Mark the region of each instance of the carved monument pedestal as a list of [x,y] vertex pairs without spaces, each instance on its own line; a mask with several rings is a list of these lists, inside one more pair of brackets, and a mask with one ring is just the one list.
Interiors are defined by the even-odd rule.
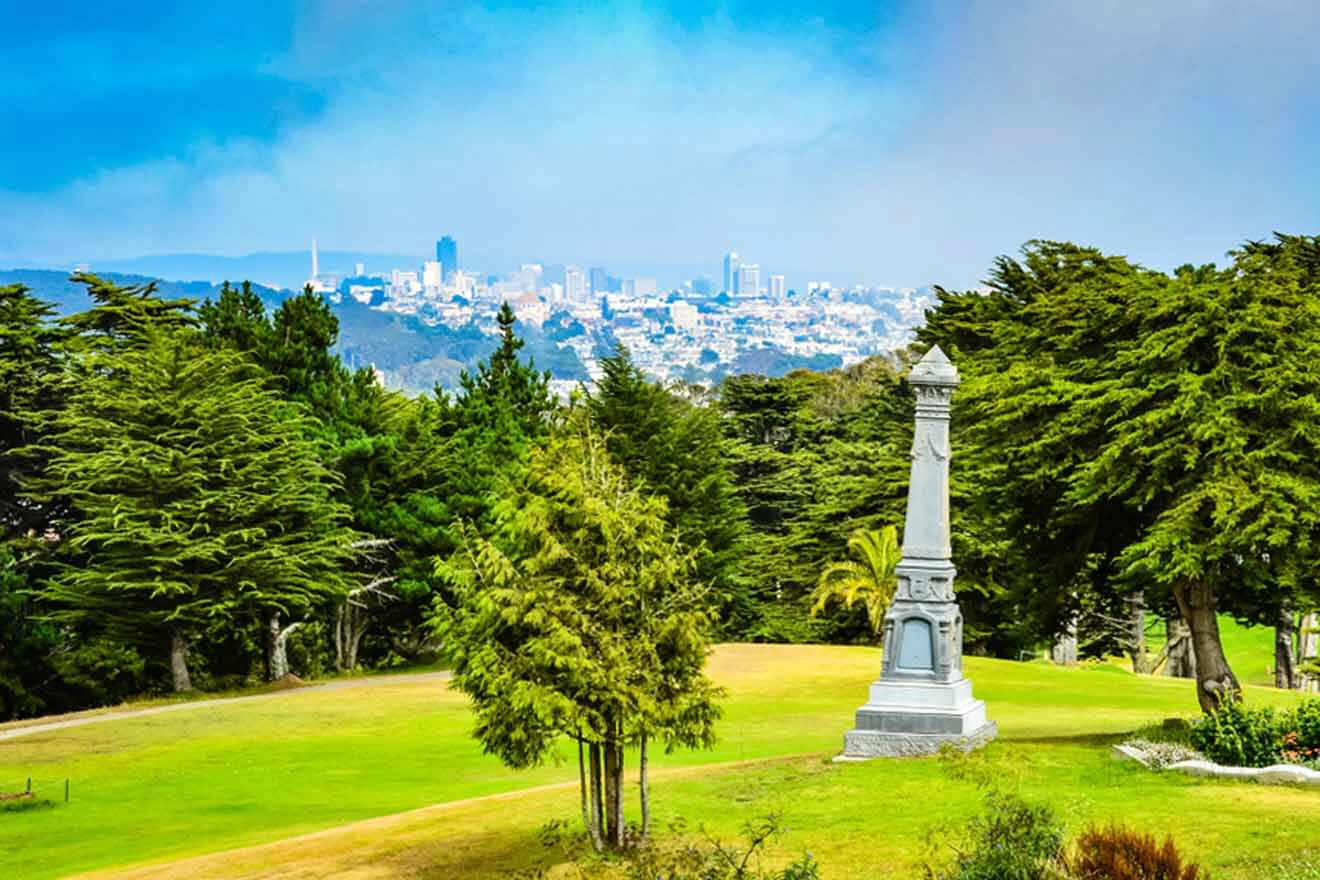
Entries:
[[857,710],[855,728],[846,734],[842,760],[861,760],[883,756],[912,756],[934,753],[947,744],[968,752],[995,738],[998,727],[986,717],[985,703],[973,697],[971,683],[962,673],[962,617],[954,595],[949,524],[949,410],[953,390],[958,383],[957,371],[937,345],[912,370],[908,380],[917,393],[916,420],[901,562],[896,566],[897,591],[885,619],[881,678],[871,685],[868,702]]

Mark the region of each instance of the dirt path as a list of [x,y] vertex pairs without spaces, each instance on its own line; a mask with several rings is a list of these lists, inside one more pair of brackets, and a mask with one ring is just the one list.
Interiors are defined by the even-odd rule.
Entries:
[[142,708],[117,710],[47,722],[24,723],[20,726],[0,730],[0,741],[41,733],[46,733],[90,724],[219,706],[228,704],[290,698],[304,694],[403,683],[433,681],[447,681],[452,675],[448,672],[430,672],[379,676],[345,679],[259,694],[182,702]]

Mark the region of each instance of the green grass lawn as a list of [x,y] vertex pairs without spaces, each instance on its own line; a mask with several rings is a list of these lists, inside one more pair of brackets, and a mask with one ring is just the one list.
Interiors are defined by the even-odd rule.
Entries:
[[[517,773],[504,769],[471,741],[464,699],[440,682],[399,680],[369,688],[319,692],[99,724],[0,742],[0,781],[72,779],[73,802],[42,811],[0,814],[0,877],[43,878],[236,848],[428,805],[576,779],[576,767],[565,763]],[[711,674],[731,691],[716,749],[655,757],[658,822],[681,816],[723,834],[770,808],[782,808],[793,833],[784,845],[813,849],[835,877],[848,865],[867,866],[866,876],[900,876],[920,858],[919,842],[907,833],[973,811],[977,796],[972,784],[948,778],[937,759],[828,765],[879,667],[878,650],[847,647],[722,646],[711,661]],[[1113,736],[1164,717],[1195,713],[1194,686],[1186,681],[1133,676],[1114,667],[1063,669],[1048,665],[968,658],[966,670],[1000,726],[1001,738],[982,759],[993,762],[995,775],[1054,801],[1076,823],[1091,817],[1128,819],[1177,833],[1189,850],[1233,877],[1261,876],[1244,867],[1267,850],[1285,852],[1316,844],[1316,833],[1294,817],[1320,814],[1320,792],[1178,779],[1115,764],[1105,748]],[[489,869],[505,864],[493,854],[534,851],[531,833],[549,817],[574,818],[572,791],[526,797],[494,821],[477,806],[419,834],[452,837],[469,847],[461,850]],[[1252,701],[1282,703],[1294,695],[1252,689]],[[441,870],[420,869],[413,854],[402,876],[446,876]],[[681,769],[734,761],[765,761],[750,768]],[[347,848],[344,858],[365,858],[363,849]],[[447,856],[431,848],[428,865]]]

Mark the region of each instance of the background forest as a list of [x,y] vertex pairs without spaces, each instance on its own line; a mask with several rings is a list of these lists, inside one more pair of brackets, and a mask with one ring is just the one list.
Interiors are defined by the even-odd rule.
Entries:
[[[658,386],[617,349],[597,387],[560,403],[523,347],[511,310],[501,313],[501,344],[450,393],[413,397],[381,388],[369,369],[350,370],[334,353],[340,326],[326,302],[308,291],[271,309],[246,285],[199,303],[79,275],[89,307],[63,319],[20,284],[0,289],[0,720],[82,708],[150,692],[223,689],[266,680],[435,662],[445,651],[440,611],[454,603],[455,582],[442,565],[473,535],[513,555],[499,528],[509,505],[557,482],[545,465],[592,448],[646,498],[644,531],[673,541],[713,600],[720,637],[729,641],[860,642],[873,638],[865,603],[816,602],[823,571],[876,547],[885,527],[901,527],[914,405],[903,375],[918,353],[938,342],[964,376],[954,404],[953,529],[968,652],[1018,659],[1057,646],[1063,658],[1129,654],[1135,667],[1197,676],[1202,704],[1238,684],[1220,646],[1218,615],[1276,628],[1278,684],[1297,688],[1313,678],[1320,497],[1320,239],[1285,235],[1231,252],[1228,266],[1186,266],[1165,274],[1071,243],[1034,242],[994,266],[985,289],[941,292],[913,349],[831,372],[731,376],[715,388]],[[566,433],[587,430],[602,444],[559,442]],[[1170,635],[1162,646],[1145,640],[1151,622]]]

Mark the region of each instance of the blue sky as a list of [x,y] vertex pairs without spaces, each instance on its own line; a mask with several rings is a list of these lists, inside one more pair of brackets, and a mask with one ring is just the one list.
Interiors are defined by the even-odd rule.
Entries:
[[324,248],[422,254],[445,232],[492,269],[531,258],[620,267],[717,263],[729,247],[796,282],[974,285],[995,258],[1033,237],[1081,240],[1159,267],[1218,259],[1233,244],[1274,231],[1320,232],[1320,3],[1296,0],[1247,4],[1188,0],[1156,4],[1018,0],[953,3],[416,3],[399,0],[191,3],[0,0],[8,47],[0,56],[0,265],[50,264],[176,252],[239,253],[302,248],[315,235]]

